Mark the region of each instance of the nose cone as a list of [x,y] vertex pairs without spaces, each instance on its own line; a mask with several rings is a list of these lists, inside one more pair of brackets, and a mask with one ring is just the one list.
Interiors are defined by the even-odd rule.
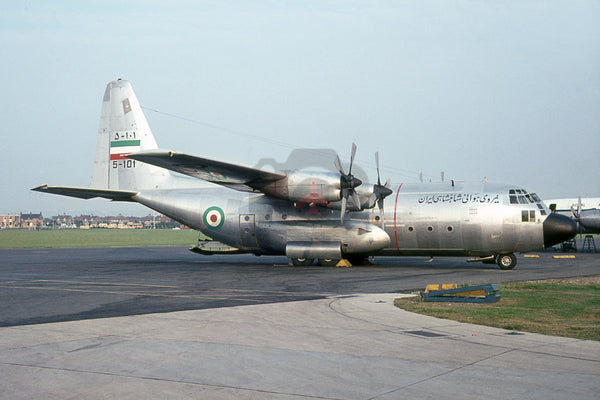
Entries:
[[549,247],[572,238],[577,234],[577,223],[572,219],[563,215],[555,213],[551,213],[546,219],[543,224],[544,247]]

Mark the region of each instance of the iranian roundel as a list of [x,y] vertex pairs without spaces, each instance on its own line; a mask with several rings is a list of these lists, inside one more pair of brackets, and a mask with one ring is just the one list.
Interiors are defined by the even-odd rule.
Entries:
[[221,208],[215,206],[208,208],[205,212],[203,216],[203,221],[207,228],[213,230],[217,230],[221,228],[224,222],[224,214]]

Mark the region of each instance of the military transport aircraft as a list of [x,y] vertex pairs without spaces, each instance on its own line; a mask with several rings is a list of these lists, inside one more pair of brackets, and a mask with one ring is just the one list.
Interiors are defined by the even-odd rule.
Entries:
[[[474,256],[479,261],[498,264],[501,269],[513,269],[516,264],[515,252],[537,251],[571,238],[576,234],[576,225],[570,218],[554,213],[533,193],[515,185],[502,185],[483,182],[472,183],[450,182],[419,184],[380,182],[378,154],[376,154],[377,184],[366,184],[352,174],[356,146],[352,144],[351,158],[347,172],[337,156],[332,161],[338,172],[296,170],[284,172],[271,172],[171,151],[159,150],[137,99],[129,82],[119,79],[108,84],[103,99],[91,188],[42,185],[31,190],[86,199],[99,197],[117,201],[137,202],[204,233],[215,241],[197,249],[203,253],[243,253],[285,255],[296,265],[311,265],[316,258],[321,265],[335,265],[341,258],[356,263],[369,256]],[[203,187],[189,176],[221,186]]]

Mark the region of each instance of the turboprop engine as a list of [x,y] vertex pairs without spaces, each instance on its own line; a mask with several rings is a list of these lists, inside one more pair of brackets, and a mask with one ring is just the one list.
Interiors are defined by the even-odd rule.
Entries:
[[295,202],[302,202],[313,203],[325,206],[329,203],[339,201],[342,197],[342,192],[340,184],[340,177],[337,173],[296,171],[290,173],[283,179],[272,182],[260,188],[264,193],[273,197],[279,198]]

